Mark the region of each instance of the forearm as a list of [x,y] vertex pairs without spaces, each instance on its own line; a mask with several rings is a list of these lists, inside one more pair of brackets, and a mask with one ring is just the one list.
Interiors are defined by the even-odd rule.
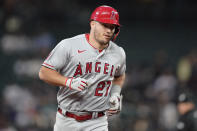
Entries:
[[67,78],[68,77],[63,76],[59,73],[56,71],[43,66],[42,66],[39,72],[39,78],[49,84],[56,86],[65,86],[65,85]]
[[122,88],[125,81],[125,76],[127,75],[124,74],[118,77],[115,77],[112,83],[113,85],[117,85],[121,87],[119,88]]
[[113,84],[112,87],[111,91],[111,95],[116,93],[119,94],[121,93],[121,90],[123,86],[125,79],[125,74],[122,75],[118,77],[115,77],[112,83]]

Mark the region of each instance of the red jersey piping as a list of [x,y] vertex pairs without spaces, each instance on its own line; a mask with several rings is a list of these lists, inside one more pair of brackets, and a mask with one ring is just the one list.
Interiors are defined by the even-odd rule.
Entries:
[[46,63],[42,63],[48,66],[53,68],[55,66],[50,65]]

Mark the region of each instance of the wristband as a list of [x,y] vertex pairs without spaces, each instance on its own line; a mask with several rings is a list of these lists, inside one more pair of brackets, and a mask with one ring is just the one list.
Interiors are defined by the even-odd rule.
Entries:
[[72,84],[73,77],[67,77],[65,83],[66,87],[71,88],[69,89],[73,89],[71,87],[71,82]]
[[71,86],[72,81],[74,77],[72,77],[70,81],[69,88],[72,89]]
[[121,86],[119,85],[112,85],[111,94],[111,95],[114,94],[120,94],[121,92]]
[[68,78],[66,78],[65,82],[65,86],[67,86],[67,82]]

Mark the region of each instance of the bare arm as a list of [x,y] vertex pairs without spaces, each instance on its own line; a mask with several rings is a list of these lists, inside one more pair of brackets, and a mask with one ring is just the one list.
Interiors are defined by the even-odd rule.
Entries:
[[65,83],[68,78],[64,76],[61,75],[61,74],[56,71],[51,69],[44,66],[42,66],[39,72],[39,78],[49,84],[57,86],[66,86]]

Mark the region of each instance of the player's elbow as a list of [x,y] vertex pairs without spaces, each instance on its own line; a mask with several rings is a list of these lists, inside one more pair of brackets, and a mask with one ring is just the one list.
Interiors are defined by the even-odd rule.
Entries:
[[44,80],[44,75],[42,67],[41,68],[38,75],[40,79],[40,80]]

